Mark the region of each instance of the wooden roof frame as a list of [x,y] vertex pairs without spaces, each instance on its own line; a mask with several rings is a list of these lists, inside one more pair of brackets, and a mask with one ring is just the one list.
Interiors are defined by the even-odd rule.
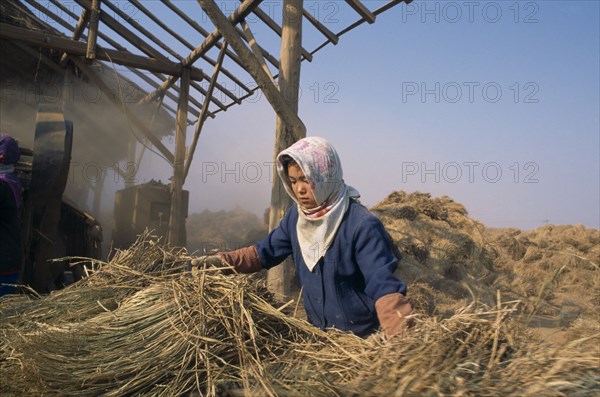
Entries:
[[[250,88],[224,66],[219,67],[220,73],[235,82],[242,93],[232,93],[217,80],[214,84],[213,95],[207,95],[208,91],[197,83],[201,81],[210,81],[212,77],[193,65],[200,58],[216,67],[218,62],[206,54],[214,47],[221,49],[224,42],[219,28],[209,33],[195,20],[180,9],[170,0],[159,0],[185,23],[205,37],[204,42],[195,47],[165,24],[138,0],[129,0],[132,5],[162,28],[172,40],[191,50],[185,57],[176,53],[167,45],[117,7],[112,0],[74,0],[81,8],[81,14],[77,15],[58,0],[39,2],[32,0],[18,0],[36,10],[47,20],[52,20],[74,33],[71,38],[49,31],[23,30],[0,21],[0,39],[19,41],[30,46],[52,48],[73,56],[84,58],[88,62],[96,59],[125,66],[155,90],[144,97],[143,102],[153,101],[164,95],[178,103],[179,88],[175,85],[185,68],[190,68],[190,85],[213,104],[214,110],[206,110],[209,116],[213,117],[253,95],[259,88],[266,92],[276,90],[275,82],[256,81],[256,75],[249,73],[255,80],[258,87]],[[227,18],[245,47],[252,41],[252,58],[257,57],[260,63],[267,62],[277,69],[280,62],[244,31],[243,25],[245,18],[252,14],[274,32],[281,37],[282,27],[258,7],[262,0],[240,0],[239,7]],[[413,0],[392,0],[376,10],[371,11],[358,0],[345,0],[346,4],[354,10],[359,17],[356,22],[335,34],[303,7],[302,16],[324,36],[324,42],[312,52],[302,47],[302,59],[311,61],[315,53],[330,43],[337,44],[341,36],[365,22],[373,24],[377,15],[402,2],[409,3]],[[190,96],[189,112],[194,119],[188,119],[188,124],[195,124],[201,116],[205,101]],[[145,55],[135,54],[101,29],[108,27],[131,46]],[[269,92],[271,106],[286,119],[293,119]],[[248,71],[247,66],[233,50],[226,51],[224,56]],[[208,16],[207,8],[218,8],[213,1],[197,1]],[[60,16],[53,13],[50,5],[78,23],[70,23]],[[105,41],[113,48],[106,48],[97,44],[98,38]],[[179,62],[169,60],[167,54],[179,58]],[[218,97],[226,97],[231,101],[223,104]],[[167,110],[176,115],[176,110],[167,106]],[[88,35],[82,34],[87,27]],[[119,20],[109,14],[115,13]],[[132,28],[138,30],[140,34],[133,32]]]
[[[408,4],[413,0],[391,0],[373,11],[359,0],[345,0],[345,4],[360,18],[337,33],[333,32],[305,9],[303,0],[283,0],[284,23],[280,25],[258,7],[262,0],[241,0],[237,8],[227,17],[213,0],[196,0],[201,9],[210,19],[215,28],[209,33],[192,17],[180,9],[170,0],[159,0],[185,24],[203,37],[203,41],[195,46],[164,23],[138,0],[128,1],[168,35],[169,40],[186,48],[190,53],[179,54],[147,28],[123,12],[110,0],[74,0],[80,8],[79,15],[67,8],[58,0],[49,0],[43,4],[32,0],[3,0],[17,7],[26,5],[61,25],[72,37],[67,36],[40,21],[41,29],[28,29],[0,20],[0,40],[11,40],[23,47],[49,48],[63,53],[56,67],[63,67],[70,61],[109,97],[110,90],[89,64],[95,61],[103,61],[124,66],[153,89],[137,103],[157,102],[176,116],[174,154],[169,150],[125,104],[116,99],[113,102],[135,127],[143,133],[173,167],[171,211],[168,242],[175,245],[184,244],[178,225],[182,208],[182,188],[189,171],[205,120],[240,103],[260,89],[276,113],[276,128],[275,151],[279,151],[300,138],[306,136],[306,129],[298,114],[298,89],[301,61],[312,61],[314,55],[328,44],[337,44],[342,36],[364,23],[374,24],[378,15],[403,2]],[[252,14],[282,40],[279,60],[258,43],[246,20]],[[269,288],[285,298],[289,297],[292,264],[285,263],[269,272]],[[272,186],[270,224],[274,226],[290,203],[280,182],[277,178]],[[302,24],[305,19],[324,37],[323,43],[311,51],[302,47]],[[240,77],[223,66],[226,59],[232,61],[254,80],[256,87],[249,88]],[[222,75],[239,85],[242,93],[234,93],[218,81]],[[186,151],[186,129],[194,123],[195,129],[191,147]],[[195,64],[200,59],[214,67],[210,76]],[[70,23],[49,9],[50,3],[77,23]],[[177,110],[163,103],[165,96],[177,104]],[[207,52],[216,48],[219,54],[215,61]],[[199,85],[200,81],[209,81],[208,89]],[[279,72],[274,75],[270,72],[269,64]],[[113,31],[116,37],[105,33],[105,28]],[[109,10],[122,20],[118,20],[104,10]],[[193,94],[192,89],[201,94],[202,100]],[[43,63],[53,63],[52,59],[45,57]],[[103,40],[108,46],[98,45],[98,39]],[[294,16],[294,21],[284,19]]]

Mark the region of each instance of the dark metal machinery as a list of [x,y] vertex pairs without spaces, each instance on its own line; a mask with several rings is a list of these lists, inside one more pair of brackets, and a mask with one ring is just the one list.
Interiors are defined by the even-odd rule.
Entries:
[[[113,247],[121,249],[129,247],[137,238],[141,234],[147,229],[156,237],[161,237],[164,243],[167,239],[171,217],[171,187],[158,181],[151,181],[145,184],[129,187],[115,193],[114,219],[112,235]],[[186,237],[185,221],[188,214],[189,191],[182,190],[182,210],[179,218],[175,222],[179,230],[180,237],[185,245]]]
[[29,173],[26,166],[20,170],[24,187],[22,222],[22,247],[23,253],[22,282],[39,292],[44,293],[59,288],[81,276],[82,264],[71,267],[68,260],[58,262],[53,259],[70,256],[78,256],[96,258],[100,257],[100,243],[102,239],[102,230],[100,224],[91,216],[79,210],[72,204],[63,202],[63,193],[65,189],[69,171],[72,147],[73,123],[65,120],[61,110],[52,105],[39,105],[36,124],[33,152],[21,151],[32,156]]

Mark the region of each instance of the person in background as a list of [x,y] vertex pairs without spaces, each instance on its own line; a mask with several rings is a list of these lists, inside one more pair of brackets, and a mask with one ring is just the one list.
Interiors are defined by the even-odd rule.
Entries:
[[282,219],[278,227],[255,245],[203,258],[204,263],[220,266],[228,265],[241,273],[251,273],[275,267],[291,254],[296,267],[296,273],[303,292],[303,300],[308,319],[314,325],[322,329],[333,328],[352,332],[362,337],[367,337],[381,327],[388,337],[402,333],[410,321],[411,306],[406,297],[407,285],[394,275],[399,260],[392,251],[392,242],[381,221],[357,201],[359,192],[344,183],[340,160],[333,146],[325,138],[309,137],[300,140],[280,153],[277,158],[277,171],[288,193],[295,202]]
[[9,284],[16,284],[18,279],[21,266],[21,226],[20,222],[21,192],[21,186],[20,181],[14,171],[14,165],[18,160],[21,154],[17,143],[10,135],[0,135],[0,296],[13,293],[15,288]]

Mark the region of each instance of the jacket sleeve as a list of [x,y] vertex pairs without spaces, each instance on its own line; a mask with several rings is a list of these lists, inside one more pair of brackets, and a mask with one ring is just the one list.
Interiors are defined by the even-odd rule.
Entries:
[[254,273],[263,269],[256,246],[251,246],[231,251],[218,253],[217,256],[218,256],[234,268],[238,273]]
[[354,234],[353,242],[355,259],[364,276],[365,282],[365,293],[375,301],[386,295],[399,293],[405,296],[407,289],[407,285],[393,274],[398,265],[398,261],[392,249],[392,242],[382,223],[375,216],[370,217],[366,217],[364,221],[359,224]]
[[283,262],[287,257],[293,253],[290,229],[295,226],[295,224],[293,214],[296,210],[292,207],[282,219],[278,227],[274,229],[262,240],[258,242],[255,246],[263,268],[269,269]]

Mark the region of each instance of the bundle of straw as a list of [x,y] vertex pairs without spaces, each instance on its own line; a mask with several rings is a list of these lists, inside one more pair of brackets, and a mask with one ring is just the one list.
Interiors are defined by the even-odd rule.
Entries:
[[578,341],[559,348],[552,348],[537,341],[511,318],[516,309],[516,302],[501,303],[492,309],[474,302],[447,319],[416,317],[416,326],[407,333],[388,341],[379,333],[365,340],[344,332],[319,330],[303,320],[289,315],[254,278],[243,275],[225,275],[216,269],[185,270],[189,258],[183,251],[172,251],[160,246],[146,236],[128,250],[121,252],[81,282],[45,297],[14,296],[0,301],[1,326],[0,363],[3,378],[0,393],[6,395],[120,396],[125,395],[162,396],[202,395],[207,396],[375,396],[446,395],[527,396],[594,395],[600,389],[600,373],[597,355],[573,348]]

